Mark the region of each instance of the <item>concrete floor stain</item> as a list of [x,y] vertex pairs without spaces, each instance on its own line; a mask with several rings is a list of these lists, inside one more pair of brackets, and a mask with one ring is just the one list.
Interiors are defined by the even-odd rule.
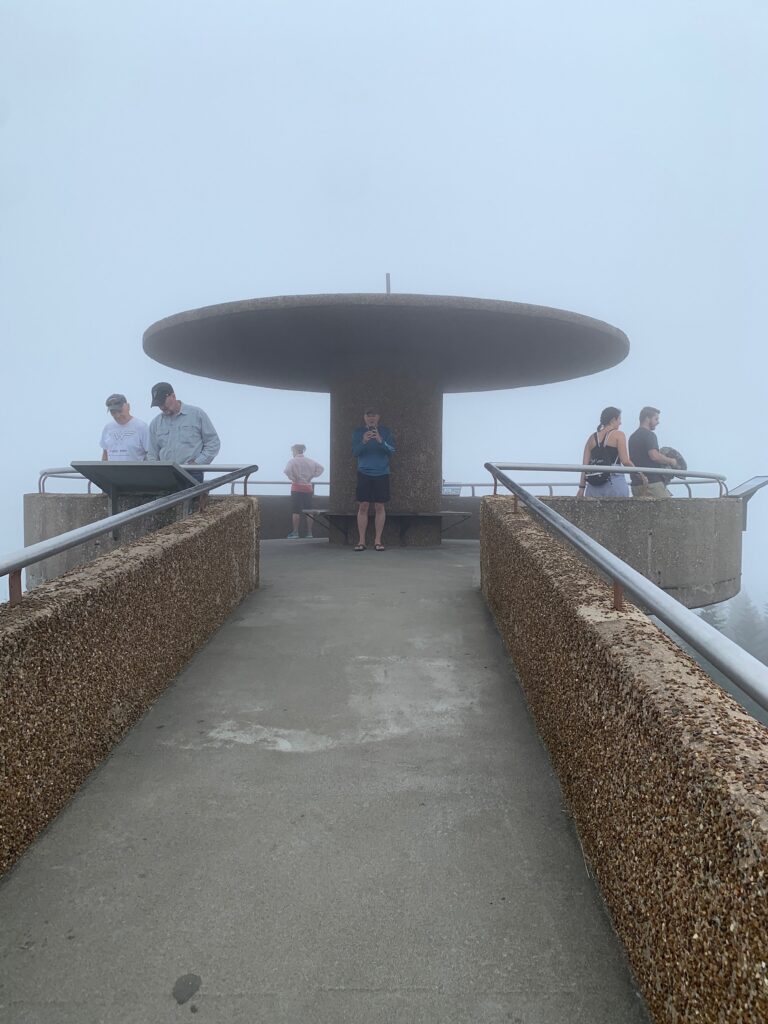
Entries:
[[178,1004],[182,1005],[188,1001],[199,989],[201,985],[201,977],[193,973],[189,973],[179,977],[175,983],[172,992],[173,996]]

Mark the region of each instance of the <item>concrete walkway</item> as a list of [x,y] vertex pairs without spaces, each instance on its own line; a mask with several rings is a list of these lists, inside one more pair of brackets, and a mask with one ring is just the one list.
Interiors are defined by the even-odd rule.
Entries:
[[17,1024],[162,1024],[191,1019],[222,1024],[502,1024],[639,1024],[648,1020],[593,883],[511,668],[478,590],[478,545],[472,541],[446,543],[441,549],[354,553],[317,541],[278,541],[262,544],[262,589],[246,601],[84,787],[0,886],[0,1021]]

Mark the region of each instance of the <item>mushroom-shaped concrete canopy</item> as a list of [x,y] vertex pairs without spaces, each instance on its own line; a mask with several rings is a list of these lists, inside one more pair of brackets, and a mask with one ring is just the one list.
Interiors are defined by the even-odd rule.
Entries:
[[[170,367],[221,380],[293,390],[331,392],[331,508],[343,521],[355,505],[356,463],[351,451],[351,435],[368,406],[379,409],[384,424],[393,429],[398,449],[391,466],[392,501],[387,508],[403,517],[418,515],[421,526],[407,535],[422,538],[407,543],[439,542],[442,463],[442,393],[504,389],[571,379],[613,366],[625,357],[630,346],[624,333],[606,323],[571,312],[510,302],[461,297],[379,294],[307,295],[255,299],[212,306],[174,315],[149,326],[143,338],[146,353]],[[492,450],[498,456],[498,435]]]
[[628,353],[629,341],[623,332],[601,321],[567,311],[512,302],[462,297],[407,294],[334,294],[274,297],[219,304],[173,315],[150,326],[143,335],[146,354],[167,366],[215,379],[283,389],[332,392],[345,380],[361,378],[370,373],[427,377],[440,392],[466,392],[509,388],[559,381],[593,373],[619,363]]

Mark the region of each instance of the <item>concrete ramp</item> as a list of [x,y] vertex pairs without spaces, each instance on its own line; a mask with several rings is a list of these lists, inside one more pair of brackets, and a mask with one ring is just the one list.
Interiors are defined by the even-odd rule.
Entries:
[[262,589],[245,601],[0,885],[0,1021],[18,1024],[158,1024],[190,1019],[228,1024],[417,1024],[640,1024],[648,1019],[566,814],[559,789],[479,590],[478,544],[447,541],[440,549],[353,553],[318,541],[278,541],[262,544]]

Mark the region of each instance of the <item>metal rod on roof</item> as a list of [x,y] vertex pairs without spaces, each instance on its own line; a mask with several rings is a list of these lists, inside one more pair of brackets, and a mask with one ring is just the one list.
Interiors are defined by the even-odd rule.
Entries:
[[390,294],[391,292],[390,281],[390,274],[388,271],[386,274],[386,294]]

